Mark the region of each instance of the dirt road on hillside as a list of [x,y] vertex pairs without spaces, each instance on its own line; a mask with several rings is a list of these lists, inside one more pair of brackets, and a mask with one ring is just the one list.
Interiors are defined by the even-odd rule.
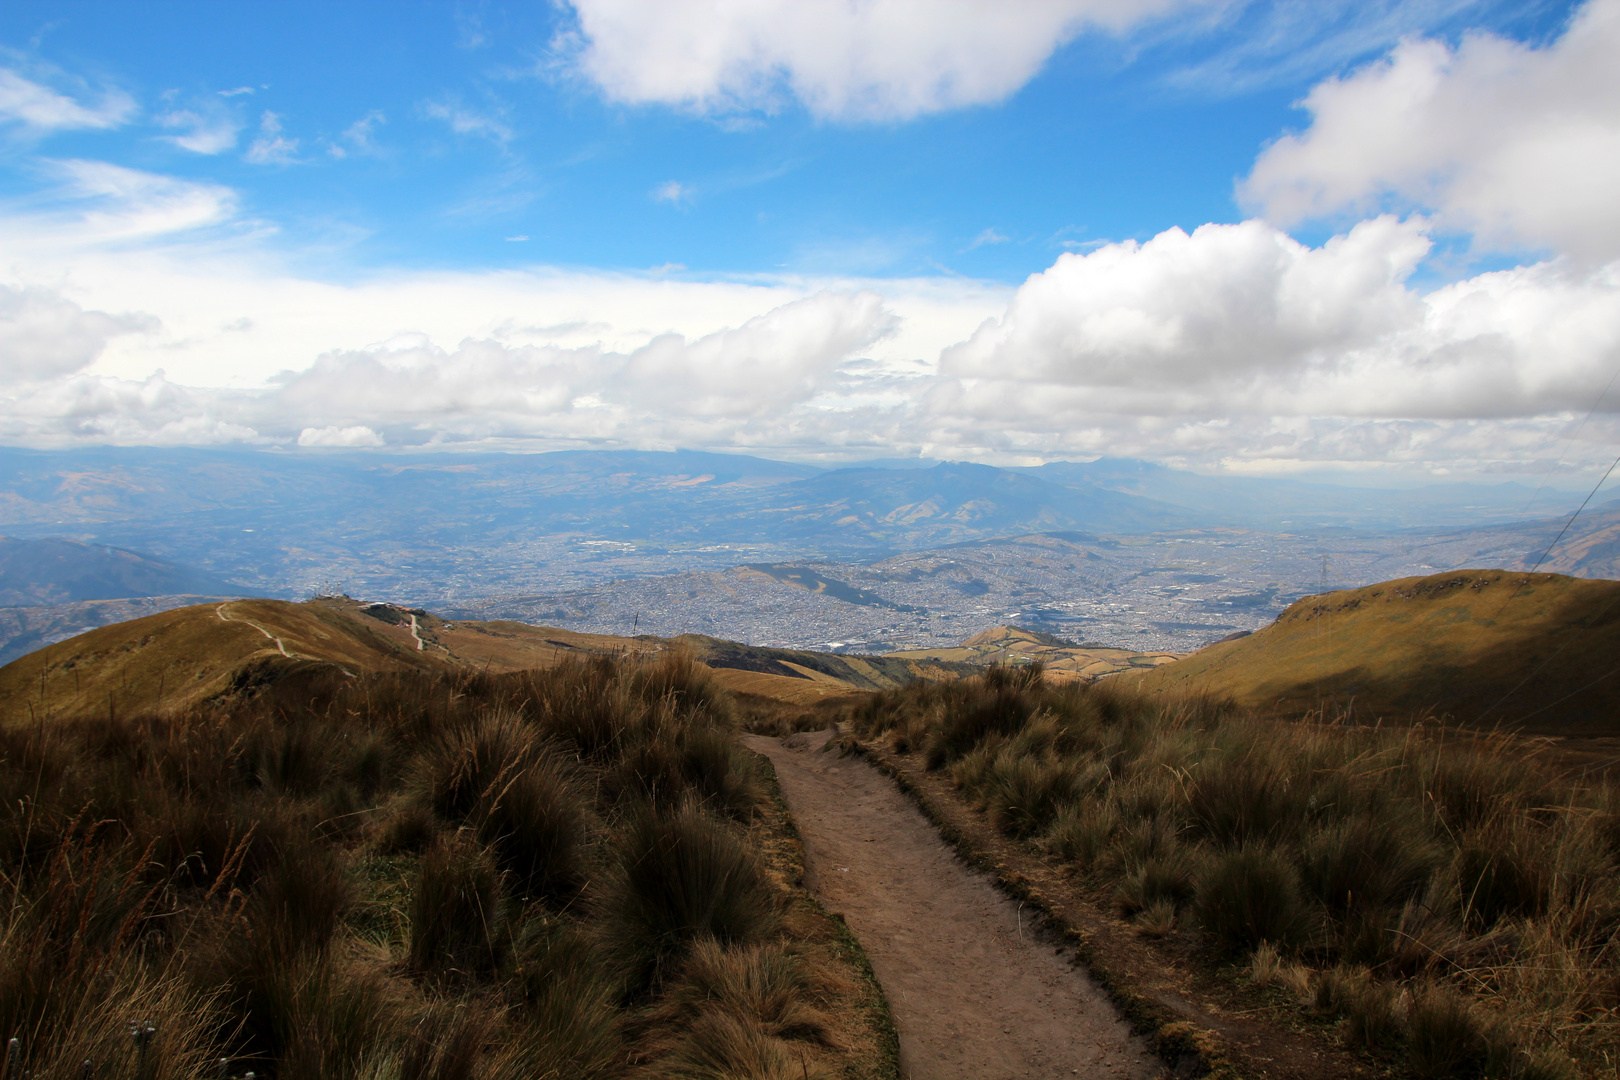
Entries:
[[981,876],[963,865],[894,783],[859,757],[842,758],[820,751],[830,732],[778,739],[749,735],[746,745],[771,759],[806,849],[807,885],[829,910],[843,915],[865,949],[888,998],[899,1037],[902,1075],[909,1080],[1052,1080],[1076,1077],[1148,1078],[1163,1075],[1164,1068],[1130,1032],[1106,997],[1085,975],[1030,932],[1028,917]]

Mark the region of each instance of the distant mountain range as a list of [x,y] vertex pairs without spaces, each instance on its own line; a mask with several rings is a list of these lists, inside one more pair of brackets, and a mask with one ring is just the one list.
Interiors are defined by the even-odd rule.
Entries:
[[[878,462],[838,469],[703,452],[386,453],[101,448],[55,452],[0,449],[0,531],[14,537],[0,553],[0,605],[14,606],[0,651],[46,643],[113,610],[56,611],[62,603],[194,595],[307,596],[322,589],[449,610],[523,612],[540,620],[630,630],[645,616],[663,634],[693,629],[777,641],[908,641],[915,647],[962,640],[949,618],[923,626],[919,605],[936,601],[889,590],[886,560],[935,551],[930,564],[965,566],[954,548],[1023,536],[1124,538],[1136,557],[1104,574],[1116,551],[1087,543],[1095,572],[1007,564],[1019,550],[986,549],[940,603],[978,630],[1015,616],[1049,628],[1072,624],[1074,600],[1105,589],[1118,610],[1091,625],[1098,632],[1158,635],[1130,646],[1181,649],[1246,625],[1315,586],[1329,557],[1338,585],[1455,566],[1532,567],[1566,522],[1549,511],[1572,497],[1513,485],[1442,484],[1416,490],[1372,489],[1279,479],[1202,475],[1121,458],[1014,469],[955,463]],[[1587,576],[1620,576],[1620,505],[1591,507],[1542,567]],[[1156,560],[1210,585],[1172,597]],[[814,619],[796,600],[757,587],[764,580],[815,595]],[[1244,618],[1210,621],[1251,595],[1257,608]]]
[[55,538],[23,539],[0,536],[0,607],[36,606],[176,594],[248,596],[257,593],[212,575],[164,560],[121,549]]
[[[372,594],[431,596],[556,587],[638,573],[823,557],[861,559],[995,537],[1068,530],[1122,535],[1215,526],[1267,530],[1458,528],[1547,516],[1573,500],[1563,492],[1547,497],[1527,516],[1532,492],[1519,485],[1443,485],[1417,490],[1380,490],[1285,480],[1199,475],[1137,461],[1103,460],[1014,469],[944,462],[927,468],[868,467],[825,469],[740,455],[693,452],[570,451],[540,454],[331,452],[102,448],[56,452],[0,449],[0,532],[23,537],[65,536],[139,550],[278,595],[297,595],[311,580],[345,580]],[[597,542],[590,551],[558,545]]]

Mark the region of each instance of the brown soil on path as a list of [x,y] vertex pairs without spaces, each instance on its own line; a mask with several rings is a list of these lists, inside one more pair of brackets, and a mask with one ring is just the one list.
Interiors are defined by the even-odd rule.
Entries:
[[1032,931],[1032,916],[998,893],[985,877],[965,867],[894,783],[862,758],[820,752],[831,732],[777,739],[750,735],[746,745],[770,758],[805,847],[807,885],[827,909],[842,915],[863,946],[888,999],[899,1039],[902,1075],[917,1080],[1044,1080],[1079,1076],[1139,1078],[1162,1076],[1164,1067],[1131,1032],[1100,988]]

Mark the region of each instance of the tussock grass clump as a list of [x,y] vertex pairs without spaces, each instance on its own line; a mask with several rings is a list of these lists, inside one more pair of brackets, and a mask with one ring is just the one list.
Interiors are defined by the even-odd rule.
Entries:
[[[746,827],[763,796],[756,768],[736,744],[737,720],[728,697],[689,655],[641,661],[599,659],[513,675],[404,673],[353,677],[312,665],[182,713],[0,727],[0,1046],[17,1037],[20,1069],[32,1076],[103,1075],[175,1080],[249,1072],[286,1080],[401,1076],[461,1080],[511,1076],[609,1078],[727,1064],[738,1069],[803,1064],[784,1049],[821,1031],[812,993],[777,943],[779,899]],[[648,1017],[681,1013],[690,1038],[642,1047]]]
[[[1384,1053],[1411,1053],[1415,1068],[1517,1076],[1558,1069],[1565,1053],[1594,1064],[1620,1057],[1620,816],[1620,789],[1568,780],[1528,740],[1435,727],[1359,728],[1333,722],[1280,722],[1249,715],[1220,700],[1143,697],[1125,680],[1048,685],[1037,671],[991,670],[983,678],[914,686],[873,696],[847,711],[852,731],[941,768],[997,828],[1064,861],[1100,902],[1114,904],[1147,936],[1176,936],[1213,960],[1252,953],[1258,981],[1283,984],[1343,1021],[1346,1041]],[[1447,1005],[1492,1018],[1486,1058]]]
[[462,835],[442,841],[422,856],[413,890],[410,911],[410,963],[417,971],[472,977],[497,972],[508,946],[501,878],[494,859],[486,849]]
[[774,892],[755,853],[736,830],[702,812],[700,805],[687,801],[670,812],[650,803],[631,810],[618,836],[619,863],[601,915],[605,946],[616,953],[629,987],[638,991],[658,986],[686,957],[689,947],[700,938],[710,938],[724,945],[744,945],[759,939],[776,927],[779,914]]
[[1296,871],[1286,857],[1272,848],[1245,845],[1219,854],[1197,887],[1196,912],[1200,923],[1222,947],[1232,951],[1248,951],[1266,941],[1291,948],[1301,944],[1309,932],[1307,912],[1300,893]]
[[680,981],[673,987],[662,1010],[668,1015],[691,1017],[709,1009],[721,1009],[741,1021],[755,1025],[772,1037],[832,1044],[827,1017],[810,1002],[811,990],[798,959],[777,944],[759,944],[727,948],[711,937],[695,941]]

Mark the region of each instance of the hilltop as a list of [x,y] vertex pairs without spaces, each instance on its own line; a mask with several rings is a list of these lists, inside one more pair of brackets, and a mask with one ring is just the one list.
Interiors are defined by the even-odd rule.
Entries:
[[1167,652],[1147,652],[1087,643],[1078,644],[1048,633],[1014,626],[1000,626],[983,632],[965,641],[959,647],[895,652],[888,655],[896,659],[945,661],[975,665],[1042,663],[1050,674],[1089,678],[1125,671],[1149,669],[1174,662],[1186,654]]
[[1302,598],[1287,608],[1272,625],[1242,638],[1213,644],[1179,661],[1130,678],[1151,693],[1193,693],[1226,696],[1264,715],[1295,716],[1318,710],[1349,713],[1356,721],[1406,721],[1427,714],[1448,716],[1457,722],[1560,735],[1614,735],[1620,696],[1620,581],[1576,579],[1565,575],[1498,570],[1467,570],[1412,578]]

